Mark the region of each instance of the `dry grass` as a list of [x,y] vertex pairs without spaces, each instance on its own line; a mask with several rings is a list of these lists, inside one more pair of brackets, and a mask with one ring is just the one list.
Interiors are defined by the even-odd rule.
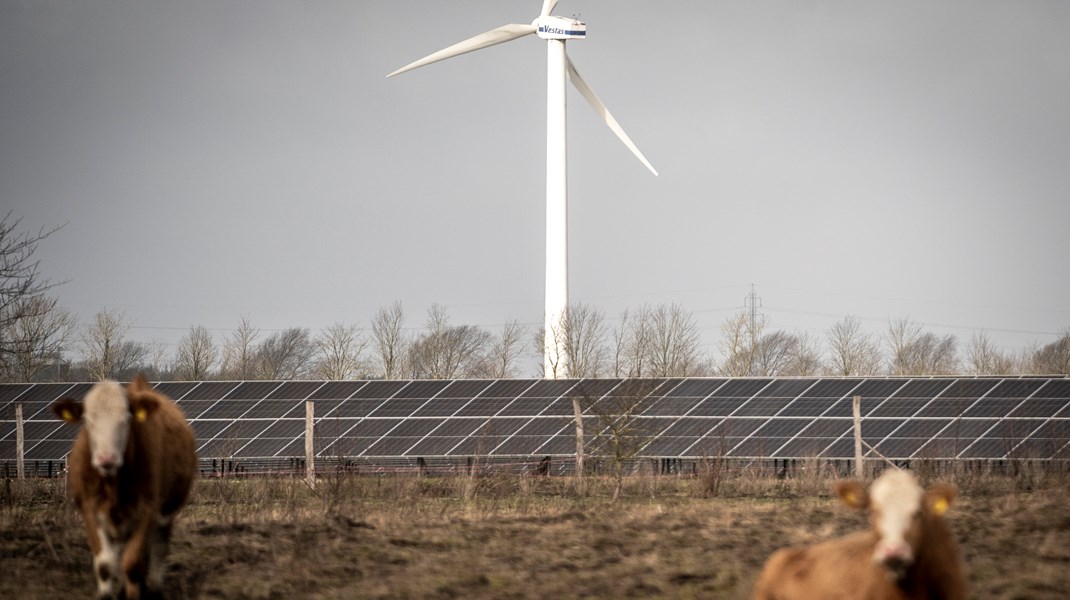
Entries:
[[[168,598],[620,598],[745,598],[765,558],[777,547],[833,537],[865,526],[864,517],[841,508],[828,494],[828,475],[813,467],[781,480],[763,471],[704,471],[693,477],[627,477],[621,500],[612,503],[613,481],[590,476],[581,495],[571,479],[505,475],[435,477],[330,475],[311,491],[301,479],[211,479],[199,481],[192,501],[177,527],[166,579]],[[963,493],[950,518],[963,547],[976,598],[1064,598],[1070,586],[1070,507],[1066,473],[1031,467],[1010,478],[989,473],[922,472],[923,479],[955,479]],[[70,506],[59,480],[7,481],[0,493],[0,551],[6,574],[0,581],[0,598],[86,598],[92,591],[91,559],[78,515]]]

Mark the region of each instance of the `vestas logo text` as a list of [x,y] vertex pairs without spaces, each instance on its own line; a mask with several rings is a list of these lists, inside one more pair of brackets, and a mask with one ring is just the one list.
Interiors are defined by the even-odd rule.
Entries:
[[568,35],[578,33],[573,31],[557,27],[541,26],[539,28],[540,32],[559,35]]

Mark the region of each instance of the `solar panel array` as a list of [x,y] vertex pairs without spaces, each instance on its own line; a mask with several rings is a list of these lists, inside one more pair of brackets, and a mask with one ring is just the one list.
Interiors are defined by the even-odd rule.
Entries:
[[[305,457],[305,401],[313,401],[315,420],[314,446],[317,457],[354,457],[369,463],[438,458],[574,456],[575,450],[573,397],[581,399],[589,447],[596,448],[598,430],[631,408],[630,437],[643,444],[639,456],[655,458],[733,457],[743,459],[854,458],[852,397],[862,396],[862,437],[875,453],[891,459],[1070,459],[1070,379],[1058,377],[927,378],[700,378],[536,380],[219,381],[159,383],[155,388],[176,400],[192,423],[201,458],[260,461]],[[83,397],[90,383],[0,384],[0,462],[16,459],[15,405],[23,405],[26,461],[62,460],[78,430],[55,419],[48,405],[60,397]]]

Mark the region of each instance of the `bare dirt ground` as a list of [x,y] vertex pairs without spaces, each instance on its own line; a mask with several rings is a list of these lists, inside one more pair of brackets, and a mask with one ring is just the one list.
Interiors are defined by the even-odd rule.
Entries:
[[[838,505],[826,492],[828,482],[788,483],[775,481],[718,485],[713,498],[707,485],[691,480],[647,477],[630,483],[617,503],[595,482],[581,495],[562,478],[497,477],[438,479],[354,477],[324,481],[313,494],[298,479],[266,482],[205,480],[199,483],[193,501],[177,525],[166,577],[165,598],[390,598],[746,598],[765,558],[778,547],[830,538],[866,526],[864,517]],[[1062,483],[1026,491],[1012,483],[967,486],[949,514],[969,570],[974,598],[1051,599],[1070,597],[1070,488]],[[94,590],[90,554],[79,516],[65,500],[62,481],[38,483],[9,482],[0,494],[0,598],[52,599],[91,597]]]

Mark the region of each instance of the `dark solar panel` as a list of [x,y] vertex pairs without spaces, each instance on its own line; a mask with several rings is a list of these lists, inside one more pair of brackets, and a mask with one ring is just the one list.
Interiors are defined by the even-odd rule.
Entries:
[[756,397],[743,404],[732,416],[774,416],[786,407],[789,402],[791,402],[791,398],[779,397]]
[[798,434],[801,436],[812,437],[828,437],[835,438],[853,431],[854,424],[853,419],[835,418],[821,418],[815,420]]
[[976,400],[976,398],[962,397],[949,397],[941,396],[934,399],[918,412],[914,416],[921,417],[954,417],[962,415]]
[[700,399],[714,393],[725,384],[729,380],[723,379],[684,379],[677,382],[665,395],[668,397],[687,397]]
[[229,439],[240,440],[248,440],[258,437],[267,429],[271,422],[263,420],[240,420],[234,422],[230,427],[225,430],[225,437]]
[[904,421],[901,419],[877,419],[863,418],[861,421],[861,430],[864,438],[871,441],[874,437],[878,440],[886,436],[900,426]]
[[385,401],[369,414],[369,416],[384,417],[406,417],[412,415],[414,412],[425,404],[431,402],[428,398],[420,397],[395,397]]
[[909,417],[916,414],[926,405],[930,402],[930,398],[918,397],[899,397],[895,396],[887,399],[874,409],[866,414],[869,417],[897,417],[902,418]]
[[249,399],[258,400],[264,398],[281,385],[281,381],[246,381],[241,383],[235,388],[226,394],[225,399]]
[[582,380],[568,390],[568,396],[594,400],[610,394],[632,396],[639,395],[646,396],[665,384],[658,380],[627,380],[609,379],[607,380]]
[[1054,416],[1062,409],[1066,408],[1070,402],[1067,398],[1032,397],[1024,400],[1020,405],[1007,415],[1011,417],[1050,417]]
[[247,418],[269,418],[273,419],[280,418],[287,416],[295,418],[303,418],[305,413],[305,405],[304,401],[298,400],[278,400],[264,399],[250,408],[248,412],[244,415]]
[[513,397],[485,396],[485,395],[473,399],[457,412],[455,416],[491,416],[495,414],[507,405],[512,402]]
[[[292,438],[273,438],[259,437],[243,447],[233,456],[236,458],[269,458],[273,457],[281,450],[287,446],[292,442]],[[304,456],[303,449],[300,455]],[[303,439],[299,441],[303,444]]]
[[283,419],[271,423],[260,436],[266,438],[282,438],[291,439],[299,436],[303,437],[306,427],[305,420],[289,419]]
[[200,418],[202,414],[212,406],[218,402],[218,399],[212,399],[208,400],[180,400],[177,405],[185,415],[188,420],[192,420]]
[[270,400],[304,400],[326,383],[321,381],[287,381],[270,393],[266,398]]
[[688,416],[727,416],[733,413],[737,410],[746,402],[746,398],[734,397],[728,397],[714,396],[706,399],[693,408],[688,414]]
[[717,396],[722,397],[730,397],[749,398],[757,393],[771,382],[771,379],[745,379],[730,379],[717,392]]
[[444,397],[440,395],[416,410],[412,416],[425,417],[445,417],[453,415],[467,404],[470,400],[469,398],[449,397]]
[[[928,438],[895,438],[886,439],[875,445],[875,450],[886,458],[893,459],[910,459],[928,440]],[[872,450],[865,454],[871,456],[877,456]]]
[[254,399],[246,400],[235,400],[223,399],[210,407],[198,416],[199,418],[206,419],[236,419],[242,416],[251,408],[260,401]]
[[[56,460],[65,457],[69,452],[71,448],[71,443],[67,441],[55,440],[48,440],[35,445],[31,448],[26,449],[25,460],[29,461],[46,460]],[[58,464],[55,471],[59,472]]]
[[427,381],[414,381],[410,383],[396,393],[392,398],[413,398],[426,399],[434,397],[444,390],[451,382],[447,380],[429,380]]
[[31,388],[24,384],[0,384],[0,407],[1,407],[14,400],[27,392]]
[[201,400],[209,399],[213,400],[217,400],[224,397],[227,393],[239,385],[239,382],[202,382],[182,397],[182,401]]
[[197,386],[199,382],[161,382],[153,385],[154,389],[158,392],[176,401],[180,399],[186,394]]
[[1021,380],[1008,380],[1004,381],[999,379],[984,378],[982,379],[958,379],[942,393],[941,397],[947,399],[954,398],[975,399],[987,395],[996,395],[1000,389],[1005,389],[1013,395],[1021,395],[1013,391],[1020,387]]
[[1042,398],[1059,398],[1066,399],[1070,398],[1070,379],[1055,379],[1049,381],[1035,393],[1035,397]]
[[706,436],[747,437],[769,420],[762,418],[727,418],[709,432]]
[[945,378],[934,378],[932,379],[913,379],[895,393],[895,396],[902,397],[908,397],[928,399],[939,395],[950,387],[954,380]]
[[496,380],[479,395],[483,397],[514,398],[533,386],[539,380]]
[[793,437],[801,433],[806,427],[812,423],[812,419],[781,418],[771,420],[755,431],[753,435],[765,437]]
[[834,413],[833,407],[838,405],[850,412],[850,401],[840,401],[846,396],[853,395],[851,391],[858,387],[862,379],[821,379],[810,387],[781,411],[778,415],[784,417],[820,416]]
[[859,395],[863,397],[863,406],[867,405],[867,398],[870,404],[875,406],[874,400],[882,399],[893,394],[908,382],[902,379],[877,379],[868,379],[864,381],[852,392],[852,396]]
[[440,398],[468,399],[477,395],[490,386],[492,382],[488,380],[453,380],[448,387],[439,394]]
[[853,395],[855,390],[863,380],[856,378],[828,378],[818,380],[814,385],[806,390],[801,396],[805,398],[829,398],[836,399],[844,396]]
[[816,383],[811,379],[779,379],[772,382],[759,391],[756,395],[758,397],[775,397],[794,398],[804,393]]
[[1024,401],[1020,398],[1015,398],[995,397],[990,396],[976,400],[962,415],[966,417],[977,417],[981,418],[990,417],[998,417],[1006,415]]
[[[389,397],[404,385],[404,382],[376,382],[354,381],[328,381],[309,395],[307,399],[320,400],[341,400],[349,398],[360,391],[359,397],[373,397],[368,394],[373,394],[377,397]],[[393,389],[384,395],[377,392],[376,388],[382,387],[384,383]]]
[[662,435],[671,436],[698,437],[706,434],[723,421],[721,418],[684,418],[678,420],[665,429]]
[[923,438],[927,439],[933,437],[952,424],[952,419],[927,419],[923,420],[919,419],[905,422],[892,433],[893,437],[900,438]]
[[550,438],[550,436],[531,436],[515,435],[505,440],[499,445],[491,451],[491,454],[500,456],[507,455],[524,455],[536,453]]
[[[601,452],[606,438],[595,437],[612,415],[627,410],[638,416],[632,434],[645,443],[644,456],[691,457],[722,455],[757,458],[853,457],[851,396],[861,395],[864,439],[889,458],[1049,458],[1070,455],[1070,380],[1063,378],[828,378],[685,378],[550,380],[499,380],[162,382],[156,389],[176,399],[190,420],[205,458],[229,457],[256,458],[304,456],[305,398],[314,399],[316,423],[314,446],[323,459],[346,456],[429,457],[515,456],[575,453],[573,398],[582,399],[590,451]],[[28,454],[36,460],[60,460],[79,429],[61,424],[51,413],[48,405],[60,396],[83,397],[92,384],[0,384],[0,461],[14,458],[14,400],[23,405]]]

